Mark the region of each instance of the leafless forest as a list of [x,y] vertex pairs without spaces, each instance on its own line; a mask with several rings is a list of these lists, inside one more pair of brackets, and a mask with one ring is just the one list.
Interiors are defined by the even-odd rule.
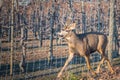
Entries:
[[[75,22],[77,24],[76,27],[76,32],[77,34],[89,32],[101,32],[107,35],[109,35],[110,9],[110,0],[55,0],[4,0],[0,0],[0,80],[7,80],[11,79],[10,72],[11,74],[10,69],[11,63],[13,64],[12,67],[13,80],[22,80],[26,79],[41,80],[54,80],[56,75],[64,64],[65,61],[68,55],[68,48],[65,40],[57,35],[58,32],[63,28],[66,23],[67,20],[71,20],[70,24],[71,23]],[[105,79],[112,80],[119,80],[120,78],[120,66],[119,68],[120,62],[120,56],[119,58],[120,52],[119,50],[120,46],[120,2],[119,0],[115,0],[115,9],[114,36],[113,53],[113,61],[116,73],[116,74],[112,75],[107,72],[106,73],[103,69],[102,71],[99,75],[99,77],[95,79],[98,80],[107,80]],[[75,57],[68,68],[68,73],[66,70],[65,74],[65,78],[66,76],[70,77],[68,79],[64,79],[64,77],[63,76],[63,80],[68,80],[71,78],[71,80],[84,80],[84,78],[87,80],[94,80],[93,78],[89,78],[89,74],[86,74],[87,72],[84,59],[78,56],[75,56]],[[100,59],[100,55],[93,54],[91,57],[92,66],[96,68],[96,64]],[[78,77],[79,73],[80,74],[82,75]],[[103,77],[104,73],[106,75]],[[70,75],[74,76],[72,77],[72,79]],[[107,49],[106,52],[107,54]],[[12,58],[12,62],[11,61]]]

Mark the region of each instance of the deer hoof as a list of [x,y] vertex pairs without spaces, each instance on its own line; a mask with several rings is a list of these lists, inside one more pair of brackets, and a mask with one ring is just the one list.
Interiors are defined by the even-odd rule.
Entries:
[[57,76],[56,80],[60,80],[60,76]]
[[96,77],[97,75],[97,73],[93,71],[92,72],[92,76]]
[[96,70],[95,73],[97,73],[97,74],[101,72],[98,70]]
[[111,74],[114,74],[116,72],[113,70],[112,69]]
[[60,78],[62,75],[61,71],[57,76],[57,78]]

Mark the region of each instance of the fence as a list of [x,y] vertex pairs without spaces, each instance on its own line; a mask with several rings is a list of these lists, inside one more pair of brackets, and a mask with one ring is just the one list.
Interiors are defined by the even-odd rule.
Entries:
[[[66,0],[55,1],[49,0],[51,1],[43,0],[21,0],[19,3],[18,0],[14,1],[13,11],[10,10],[12,9],[11,4],[12,0],[3,0],[3,4],[0,8],[0,61],[0,76],[1,80],[6,79],[4,80],[8,80],[11,78],[10,73],[13,75],[12,79],[32,79],[44,77],[44,76],[49,75],[56,74],[64,64],[66,59],[68,55],[68,48],[65,41],[62,39],[58,37],[56,33],[60,31],[64,26],[63,25],[66,21],[67,19],[71,19],[72,21],[77,23],[76,28],[76,32],[78,33],[93,32],[91,31],[101,32],[107,35],[108,35],[109,15],[110,17],[109,10],[109,0],[98,1],[96,0],[92,1],[70,0],[66,1]],[[73,73],[79,73],[84,72],[85,68],[85,61],[82,57],[76,56],[75,56],[73,60],[71,62],[68,68],[69,71]],[[96,62],[100,60],[100,55],[96,54],[92,54],[91,57],[92,66],[96,66]],[[116,45],[112,45],[116,52],[117,50]],[[11,30],[11,26],[13,26],[13,31]],[[117,57],[117,53],[116,55],[113,55],[113,57]],[[11,61],[10,56],[12,56],[12,63]],[[12,31],[13,33],[12,37],[11,38]],[[10,45],[12,44],[13,46]]]

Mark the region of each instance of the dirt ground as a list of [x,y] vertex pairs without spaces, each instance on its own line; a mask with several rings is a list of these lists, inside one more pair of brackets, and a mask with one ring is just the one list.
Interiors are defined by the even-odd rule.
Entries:
[[120,66],[114,66],[113,68],[115,72],[116,73],[112,74],[109,72],[105,70],[101,70],[101,71],[97,76],[93,78],[94,77],[89,77],[89,74],[84,76],[84,78],[79,79],[81,80],[85,80],[83,79],[86,78],[88,75],[88,80],[120,80]]
[[[39,47],[39,40],[33,40],[29,41],[25,41],[25,44],[27,44],[26,53],[26,61],[35,61],[39,60],[46,59],[48,58],[50,49],[49,44],[49,40],[43,40],[43,46],[41,47]],[[0,64],[9,64],[9,61],[7,60],[10,60],[10,49],[9,51],[10,47],[10,42],[3,42],[1,47],[0,48],[0,54],[1,52],[0,57],[1,57],[0,60]],[[63,57],[68,55],[68,47],[65,45],[61,45],[57,46],[56,44],[56,40],[54,40],[53,43],[54,47],[53,45],[53,56],[56,57]],[[22,55],[22,47],[21,47],[19,42],[16,42],[14,45],[14,50],[13,57],[14,63],[19,63],[21,59]],[[4,50],[1,49],[6,49]]]
[[[77,74],[76,76],[76,74],[72,75],[68,72],[69,73],[64,74],[62,78],[60,79],[63,80],[120,80],[120,65],[116,66],[113,67],[115,72],[116,73],[112,74],[109,72],[105,70],[100,70],[102,71],[98,74],[97,75],[96,77],[91,76],[91,74],[87,72],[86,74],[86,72],[81,74]],[[47,76],[39,78],[34,79],[36,80],[56,80],[56,75],[52,75],[54,76]]]

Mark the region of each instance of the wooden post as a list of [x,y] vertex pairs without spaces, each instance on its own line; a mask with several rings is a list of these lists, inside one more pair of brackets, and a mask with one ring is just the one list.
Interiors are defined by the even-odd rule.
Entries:
[[11,28],[11,48],[10,61],[10,75],[14,74],[13,73],[13,51],[14,53],[13,48],[14,50],[13,42],[14,40],[13,39],[14,35],[13,37],[14,32],[13,34],[14,30],[13,32],[14,28],[14,24],[13,26],[14,22],[13,18],[14,16],[14,0],[12,0],[11,15],[11,25],[12,23]]
[[110,0],[110,18],[109,22],[110,20],[109,25],[109,32],[108,41],[109,39],[108,46],[108,57],[111,63],[112,61],[112,56],[113,52],[112,54],[113,50],[113,41],[114,27],[114,10],[115,0]]

